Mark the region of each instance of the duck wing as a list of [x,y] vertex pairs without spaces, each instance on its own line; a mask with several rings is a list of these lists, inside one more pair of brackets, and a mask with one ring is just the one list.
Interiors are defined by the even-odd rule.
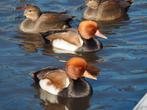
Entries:
[[49,40],[52,42],[52,41],[57,39],[61,39],[65,41],[74,45],[81,46],[81,43],[80,39],[81,37],[77,31],[78,30],[70,29],[66,32],[61,32],[53,34],[50,35],[45,38]]
[[104,0],[106,1],[102,1],[99,5],[98,10],[98,15],[99,17],[97,18],[101,18],[103,20],[104,19],[108,20],[112,20],[120,17],[122,13],[121,12],[121,8],[118,1],[114,0]]
[[31,73],[32,78],[37,82],[39,82],[39,80],[44,79],[49,73],[50,75],[50,71],[51,72],[59,69],[57,68],[45,67],[47,68],[44,68],[38,71],[34,72]]
[[66,70],[54,68],[46,68],[41,70],[40,70],[36,72],[32,73],[32,76],[35,81],[35,82],[39,83],[40,87],[44,90],[45,90],[50,93],[55,95],[59,94],[57,93],[59,92],[65,88],[69,86],[70,82],[70,81],[65,71]]
[[99,11],[97,12],[102,13],[100,14],[104,17],[102,18],[107,18],[108,16],[108,19],[115,19],[120,17],[125,14],[126,14],[126,13],[133,2],[133,0],[107,0],[103,1],[103,0],[102,1],[99,6]]
[[67,14],[61,13],[45,13],[41,14],[41,15],[37,21],[35,25],[35,30],[36,28],[37,32],[43,33],[45,32],[52,31],[63,30],[71,26],[69,24],[70,19],[71,21],[73,17]]
[[43,13],[40,17],[39,19],[42,21],[46,21],[44,22],[48,21],[49,23],[56,22],[67,22],[73,19],[73,16],[67,14],[62,12],[60,13],[54,12],[50,12],[48,13]]

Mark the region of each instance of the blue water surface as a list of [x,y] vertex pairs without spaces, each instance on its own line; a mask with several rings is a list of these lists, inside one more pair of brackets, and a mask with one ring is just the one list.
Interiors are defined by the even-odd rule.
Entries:
[[128,18],[120,21],[116,21],[105,23],[100,23],[100,28],[103,33],[110,38],[107,40],[102,40],[105,49],[95,53],[83,54],[77,54],[83,57],[90,63],[96,66],[100,69],[100,74],[97,81],[88,80],[93,88],[93,96],[87,99],[75,100],[68,100],[63,105],[63,99],[56,104],[49,103],[44,101],[40,98],[44,93],[41,94],[41,90],[33,86],[33,80],[31,79],[30,72],[35,71],[47,66],[53,66],[57,67],[64,66],[64,62],[61,61],[67,60],[73,56],[78,56],[71,54],[56,54],[49,50],[49,46],[45,45],[42,37],[38,36],[23,35],[18,31],[18,26],[23,19],[24,19],[22,11],[16,10],[16,8],[22,6],[26,4],[33,4],[39,6],[42,10],[46,11],[48,10],[61,12],[66,11],[70,14],[77,17],[70,23],[74,28],[78,25],[82,17],[84,0],[1,0],[0,3],[0,106],[1,110],[132,110],[132,109],[140,99],[147,91],[147,23],[147,0],[135,0],[128,13]]

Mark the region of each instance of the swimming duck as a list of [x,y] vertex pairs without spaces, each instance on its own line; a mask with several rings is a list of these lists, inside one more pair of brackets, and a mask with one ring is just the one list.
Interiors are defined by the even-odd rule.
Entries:
[[105,21],[114,20],[120,18],[125,15],[126,15],[129,8],[133,2],[133,0],[86,0],[87,9],[86,7],[83,17],[85,19],[92,20],[101,21]]
[[39,83],[40,87],[44,90],[51,94],[64,97],[70,97],[77,98],[89,96],[92,94],[92,89],[89,83],[81,77],[90,78],[96,80],[96,76],[98,72],[98,69],[95,67],[91,65],[88,65],[88,64],[83,58],[79,57],[74,57],[70,59],[69,59],[66,65],[65,69],[52,68],[46,68],[32,74],[33,79],[38,83]]
[[61,32],[53,34],[50,35],[45,38],[48,39],[51,43],[53,47],[54,48],[55,48],[68,51],[75,52],[92,52],[100,50],[102,48],[102,44],[99,40],[94,37],[97,36],[98,36],[102,38],[107,39],[107,37],[102,34],[99,30],[97,23],[93,21],[88,20],[84,20],[86,21],[83,21],[79,24],[78,29],[68,29],[68,31],[66,32]]
[[63,30],[69,27],[68,23],[72,18],[73,17],[69,15],[64,12],[59,13],[57,12],[41,12],[40,8],[36,6],[32,5],[28,4],[30,5],[27,5],[19,9],[26,10],[24,11],[24,15],[26,18],[20,25],[20,27],[19,27],[22,32],[27,33],[44,33],[50,31]]

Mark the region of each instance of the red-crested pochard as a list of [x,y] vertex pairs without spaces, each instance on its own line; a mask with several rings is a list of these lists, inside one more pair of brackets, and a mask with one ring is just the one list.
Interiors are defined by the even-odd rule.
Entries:
[[133,0],[85,0],[86,2],[86,6],[87,6],[84,13],[83,18],[85,19],[92,20],[101,21],[105,21],[114,20],[120,18],[125,15],[126,15],[129,8],[133,2]]
[[68,97],[77,98],[89,96],[92,94],[92,88],[88,82],[81,77],[90,78],[95,80],[97,79],[96,77],[99,72],[99,70],[95,67],[91,65],[88,64],[83,58],[79,57],[74,57],[70,59],[69,59],[66,65],[65,69],[59,69],[55,68],[55,69],[46,68],[31,74],[33,78],[36,82],[37,83],[39,83],[40,87],[44,90],[51,94],[60,96],[64,97]]
[[68,51],[75,52],[92,52],[100,50],[102,47],[102,43],[97,39],[94,37],[96,36],[106,39],[108,38],[102,34],[99,30],[99,28],[96,22],[88,20],[84,20],[86,21],[83,21],[79,24],[78,29],[67,29],[69,30],[65,32],[61,32],[53,34],[52,34],[46,37],[46,39],[48,39],[51,43],[53,47],[54,48],[55,48]]
[[44,33],[50,31],[54,31],[63,30],[69,27],[68,22],[69,24],[69,22],[72,18],[73,17],[69,15],[64,12],[59,13],[57,12],[41,12],[40,8],[36,6],[32,5],[27,5],[19,9],[26,10],[24,11],[24,15],[26,18],[20,25],[20,27],[19,27],[22,32],[27,33]]

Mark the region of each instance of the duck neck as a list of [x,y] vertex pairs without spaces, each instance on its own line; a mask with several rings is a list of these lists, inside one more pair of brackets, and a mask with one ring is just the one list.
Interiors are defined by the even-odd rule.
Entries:
[[68,88],[69,90],[69,94],[73,97],[82,97],[91,95],[92,91],[91,87],[88,82],[83,79],[80,78],[76,80],[71,80],[71,82]]
[[94,8],[96,9],[89,7],[88,6],[88,11],[87,9],[88,13],[93,13],[91,14],[96,13],[97,13],[98,9],[99,8]]
[[80,33],[79,31],[79,36],[80,34],[82,41],[83,39],[83,43],[82,47],[81,47],[76,51],[80,51],[81,53],[81,51],[88,52],[95,51],[99,50],[103,47],[101,42],[99,41],[101,40],[99,40],[94,37],[93,37],[89,39],[84,39]]
[[41,15],[36,15],[36,16],[33,21],[37,21],[40,16]]
[[38,19],[41,15],[41,13],[39,12],[35,14],[31,19],[33,22],[37,21]]
[[89,38],[91,39],[83,39],[83,46],[89,47],[93,47],[92,48],[97,46],[97,43],[95,39],[93,38]]
[[92,95],[92,89],[88,82],[83,79],[72,80],[71,78],[71,82],[69,86],[59,93],[59,95],[64,97],[79,98],[84,97]]

